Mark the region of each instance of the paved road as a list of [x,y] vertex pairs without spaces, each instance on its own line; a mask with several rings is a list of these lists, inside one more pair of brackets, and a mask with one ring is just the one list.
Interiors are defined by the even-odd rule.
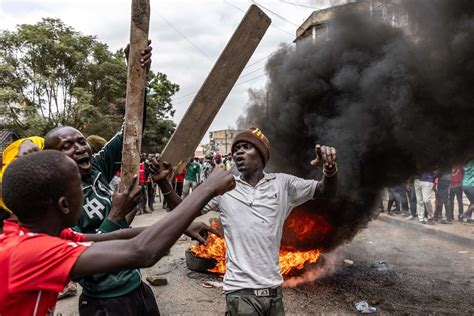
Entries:
[[[325,255],[325,266],[323,270],[314,270],[305,276],[317,276],[315,281],[285,288],[284,298],[288,315],[343,314],[357,313],[352,304],[358,300],[365,300],[379,308],[382,314],[431,314],[435,313],[464,314],[474,314],[474,248],[438,239],[434,236],[421,233],[415,230],[380,221],[373,221],[350,243],[341,247],[331,254]],[[163,315],[222,315],[224,311],[224,296],[221,288],[207,288],[202,285],[207,280],[220,281],[217,277],[194,273],[186,269],[184,258],[184,251],[191,242],[186,238],[182,238],[171,250],[171,255],[162,259],[158,264],[149,269],[143,269],[144,279],[148,274],[161,273],[169,280],[169,285],[153,288],[161,311]],[[65,315],[77,315],[77,296],[59,301],[56,312]],[[142,215],[136,219],[136,226],[148,225],[165,215],[161,210],[151,215]],[[387,261],[387,270],[381,271],[371,266],[380,261]],[[354,265],[350,267],[343,266],[343,259],[354,260]],[[301,281],[301,277],[290,282],[297,283]]]

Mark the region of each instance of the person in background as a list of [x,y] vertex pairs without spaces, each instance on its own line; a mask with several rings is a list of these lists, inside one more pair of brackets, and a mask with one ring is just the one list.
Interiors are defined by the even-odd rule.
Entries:
[[[439,173],[438,181],[437,181],[435,197],[436,197],[435,204],[434,220],[446,224],[452,223],[453,218],[452,213],[450,214],[451,207],[449,205],[449,190],[451,182],[451,172],[450,168],[445,170],[441,170]],[[443,210],[443,205],[445,210],[445,215],[444,218],[442,212]]]
[[92,154],[96,154],[97,153],[104,147],[107,142],[107,140],[100,136],[96,135],[91,135],[87,137],[86,140],[89,144],[92,150]]
[[461,221],[464,217],[468,223],[472,223],[472,213],[474,209],[474,157],[464,165],[464,177],[462,187],[463,185],[463,190],[470,203],[469,207],[463,212],[461,216]]
[[193,191],[196,189],[201,171],[200,165],[192,159],[191,158],[186,166],[186,171],[184,183],[183,188],[183,198],[186,198],[190,193],[191,188]]
[[458,221],[463,221],[461,216],[464,210],[463,199],[463,188],[462,183],[463,185],[464,171],[463,164],[456,164],[452,166],[451,175],[451,180],[449,192],[449,206],[450,210],[448,213],[452,220],[454,220],[454,205],[455,199],[457,199],[458,211]]
[[[431,199],[434,179],[434,176],[432,172],[423,173],[422,176],[414,180],[414,185],[417,202],[417,211],[419,222],[423,224],[434,224],[433,215],[433,211]],[[425,216],[425,208],[426,210],[427,216]]]
[[[396,214],[400,213],[400,205],[399,200],[397,195],[398,195],[395,188],[394,187],[392,188],[387,188],[389,198],[387,204],[387,214],[390,215]],[[395,210],[396,211],[392,212],[392,207],[394,203],[395,205]]]
[[141,195],[140,201],[139,208],[137,215],[139,215],[147,213],[151,213],[151,212],[147,210],[147,178],[145,170],[145,160],[146,154],[145,154],[141,156],[141,161],[139,165],[139,183]]
[[121,177],[121,172],[122,171],[118,170],[117,171],[113,178],[110,182],[109,185],[112,191],[115,191],[120,183]]
[[203,166],[201,160],[201,159],[197,157],[194,157],[194,161],[199,165],[200,169],[201,171]]
[[181,172],[180,173],[176,173],[176,181],[175,190],[178,196],[182,198],[183,186],[186,173],[186,168],[183,168]]
[[215,167],[221,168],[225,169],[225,166],[223,162],[222,161],[222,157],[220,153],[217,153],[215,156]]
[[2,186],[2,177],[8,165],[12,162],[19,157],[27,155],[31,153],[39,151],[43,149],[44,145],[44,138],[35,136],[17,140],[12,143],[6,147],[2,154],[2,159],[0,173],[0,234],[3,229],[3,220],[7,219],[13,216],[11,211],[7,208],[3,201],[1,188]]
[[149,212],[153,212],[154,210],[154,206],[156,191],[156,185],[153,181],[150,172],[150,167],[151,162],[154,158],[157,155],[153,154],[149,154],[146,160],[145,161],[145,172],[147,188],[148,206]]
[[211,151],[211,153],[208,153],[205,157],[205,161],[204,161],[202,170],[201,175],[201,182],[205,181],[209,176],[215,167],[214,155]]
[[409,216],[405,219],[412,220],[413,220],[417,218],[417,203],[416,196],[414,188],[414,183],[413,179],[409,179],[406,183],[406,191],[408,196],[409,204],[410,211],[409,212]]

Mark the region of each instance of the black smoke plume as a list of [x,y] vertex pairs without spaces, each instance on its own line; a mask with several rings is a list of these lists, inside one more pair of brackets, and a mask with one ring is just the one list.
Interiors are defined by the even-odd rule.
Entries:
[[329,25],[329,33],[314,42],[310,39],[295,46],[282,46],[265,65],[269,76],[266,91],[251,91],[247,114],[238,121],[239,128],[256,126],[262,129],[271,142],[271,157],[267,170],[289,173],[306,178],[320,177],[320,172],[308,164],[314,157],[314,145],[319,143],[337,147],[340,187],[340,196],[337,202],[318,201],[302,206],[304,212],[321,214],[333,228],[331,234],[303,242],[305,247],[322,247],[329,250],[354,237],[358,230],[374,217],[379,192],[382,188],[400,184],[409,178],[439,168],[450,168],[454,162],[464,162],[474,155],[474,0],[419,0],[415,1],[397,1],[407,16],[409,27],[406,31],[381,22],[364,12],[355,12],[334,18]]

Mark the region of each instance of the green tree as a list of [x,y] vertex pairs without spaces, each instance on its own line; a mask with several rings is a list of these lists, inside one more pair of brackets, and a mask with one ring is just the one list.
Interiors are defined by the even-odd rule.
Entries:
[[[15,31],[4,31],[0,33],[0,124],[26,135],[42,135],[53,127],[61,125],[69,125],[79,129],[86,134],[96,134],[109,139],[122,125],[126,92],[127,70],[122,49],[112,54],[106,44],[100,42],[93,36],[83,35],[57,19],[46,18],[35,24],[20,24]],[[174,130],[174,124],[170,119],[174,113],[171,104],[171,96],[180,88],[166,79],[166,75],[159,73],[155,74],[150,72],[148,76],[149,97],[147,129],[144,142],[149,150],[159,151]]]
[[147,97],[147,119],[144,132],[144,136],[142,146],[142,151],[152,153],[161,152],[174,131],[175,129],[175,125],[171,118],[175,112],[171,103],[171,98],[175,93],[179,91],[179,85],[173,83],[168,80],[166,74],[160,73],[155,74],[150,71],[149,76],[150,79],[147,85],[148,92]]

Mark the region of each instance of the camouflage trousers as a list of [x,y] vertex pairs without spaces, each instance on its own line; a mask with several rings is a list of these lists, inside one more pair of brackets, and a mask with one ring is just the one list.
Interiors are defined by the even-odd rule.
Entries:
[[232,292],[226,294],[226,311],[225,315],[233,316],[238,315],[256,315],[261,316],[265,315],[272,316],[285,316],[281,287],[273,289],[261,289],[257,290],[251,289],[244,289]]

